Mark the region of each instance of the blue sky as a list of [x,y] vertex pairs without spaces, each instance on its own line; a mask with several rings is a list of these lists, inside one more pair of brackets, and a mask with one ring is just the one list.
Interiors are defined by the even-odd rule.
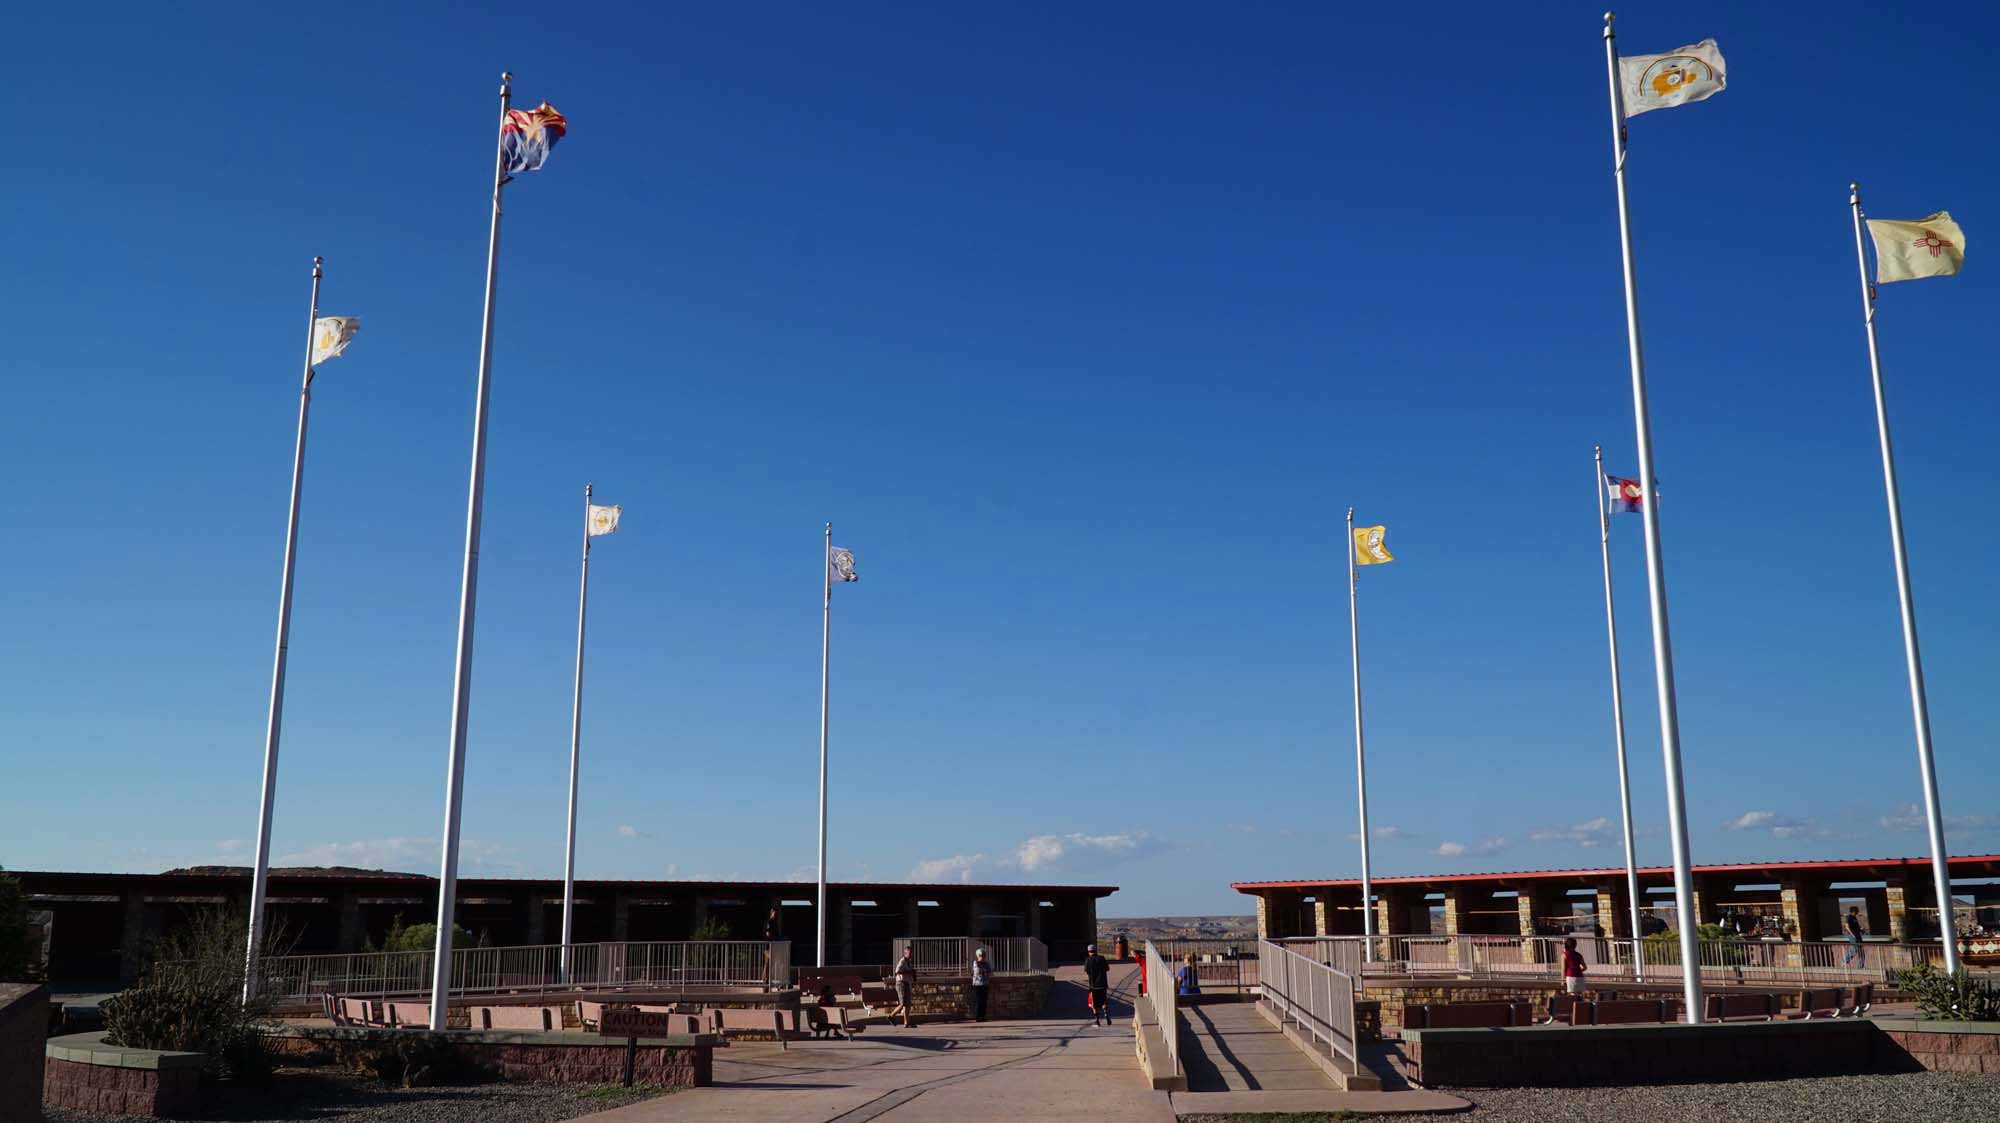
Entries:
[[[1,50],[21,131],[7,179],[0,505],[0,865],[121,871],[247,858],[255,812],[309,258],[327,257],[322,311],[362,316],[363,334],[315,383],[274,853],[281,859],[436,870],[498,70],[517,71],[517,104],[556,103],[571,129],[549,166],[507,190],[465,825],[468,874],[560,871],[581,485],[626,508],[623,528],[594,551],[579,868],[586,876],[809,876],[813,860],[820,525],[857,553],[863,580],[834,593],[833,875],[1113,882],[1106,915],[1246,910],[1228,880],[1353,874],[1353,785],[1341,516],[1388,524],[1397,564],[1366,572],[1360,592],[1378,874],[1619,862],[1590,447],[1634,474],[1599,13],[1579,7],[1146,4],[951,11],[928,5],[498,8],[483,18],[365,5],[310,19],[251,5],[24,12]],[[1623,14],[1628,54],[1719,38],[1731,86],[1707,103],[1634,120],[1630,169],[1696,861],[1921,853],[1924,843],[1846,200],[1852,177],[1882,218],[1949,210],[1982,242],[2000,162],[1986,136],[2000,97],[1979,75],[2000,19],[1989,9],[1691,4]],[[1885,288],[1880,315],[1952,848],[1995,850],[1994,549],[1992,275],[1976,249],[1963,276]],[[1627,518],[1614,540],[1642,859],[1667,859],[1639,525]]]

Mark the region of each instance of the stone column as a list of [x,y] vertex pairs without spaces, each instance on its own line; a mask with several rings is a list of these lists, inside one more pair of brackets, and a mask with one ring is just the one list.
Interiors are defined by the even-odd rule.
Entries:
[[1257,933],[1260,940],[1277,938],[1271,926],[1272,908],[1269,890],[1255,894]]
[[1620,898],[1615,885],[1601,883],[1596,886],[1596,921],[1610,938],[1630,937],[1629,908]]
[[1090,897],[1085,900],[1083,909],[1084,925],[1083,938],[1087,944],[1100,944],[1098,937],[1097,898]]
[[1332,934],[1331,902],[1327,900],[1324,890],[1316,894],[1313,907],[1313,936],[1327,936]]
[[358,894],[352,891],[343,891],[333,898],[337,912],[337,922],[336,951],[343,953],[355,953],[360,951],[367,938]]
[[1899,942],[1907,942],[1910,938],[1910,927],[1908,913],[1908,887],[1906,881],[1900,878],[1892,878],[1887,881],[1885,892],[1891,937]]
[[1402,903],[1401,896],[1394,891],[1386,889],[1378,892],[1376,932],[1381,935],[1392,935],[1403,934],[1398,930],[1404,926],[1396,923],[1396,915]]
[[141,890],[131,889],[121,893],[122,914],[120,976],[121,985],[135,982],[142,970],[148,941],[145,926],[145,909]]
[[1445,929],[1445,934],[1455,936],[1459,935],[1461,928],[1461,909],[1462,891],[1455,885],[1447,885],[1443,894],[1443,918]]
[[530,891],[527,895],[525,905],[525,942],[529,945],[540,945],[546,943],[555,943],[560,941],[560,931],[554,939],[548,939],[546,933],[544,893],[537,891]]

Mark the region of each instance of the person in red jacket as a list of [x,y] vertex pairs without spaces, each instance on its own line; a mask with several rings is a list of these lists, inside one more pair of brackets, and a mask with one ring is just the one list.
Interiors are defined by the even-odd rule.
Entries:
[[1586,966],[1583,958],[1577,950],[1577,940],[1573,937],[1565,939],[1561,955],[1564,992],[1572,997],[1584,995]]

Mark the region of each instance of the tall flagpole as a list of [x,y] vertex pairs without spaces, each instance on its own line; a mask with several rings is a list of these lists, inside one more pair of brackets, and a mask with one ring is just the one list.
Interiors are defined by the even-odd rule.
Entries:
[[1672,655],[1658,519],[1650,419],[1636,297],[1635,269],[1625,172],[1627,141],[1612,13],[1606,12],[1603,33],[1610,97],[1615,159],[1614,174],[1619,214],[1626,315],[1642,504],[1657,694],[1675,879],[1676,916],[1680,942],[1686,1022],[1693,1025],[1705,1019],[1688,837]]
[[561,928],[561,967],[563,980],[568,981],[572,954],[577,806],[580,749],[580,716],[583,676],[585,624],[588,582],[588,567],[591,537],[590,513],[593,485],[587,482],[584,494],[584,524],[578,614],[576,665],[574,682],[564,872],[564,892]]
[[[451,943],[453,930],[473,646],[479,547],[482,516],[492,343],[503,188],[507,181],[505,149],[496,131],[496,154],[474,426],[474,435],[455,665],[455,680],[439,890],[439,900],[430,1010],[430,1029],[442,1032],[446,1027],[452,962]],[[501,126],[506,124],[511,94],[511,73],[503,73],[499,94]]]
[[1947,973],[1955,973],[1961,968],[1940,801],[1936,778],[1926,690],[1920,653],[1906,545],[1876,333],[1874,292],[1868,277],[1862,234],[1863,215],[1857,183],[1849,185],[1869,356],[1893,552],[1896,568],[1901,620],[1931,854],[1934,885],[1939,904],[1940,933]]
[[1642,933],[1641,926],[1642,909],[1636,872],[1634,836],[1622,700],[1622,691],[1608,539],[1611,516],[1606,503],[1606,478],[1603,468],[1601,445],[1594,449],[1596,469],[1595,489],[1598,505],[1609,650],[1610,674],[1626,867],[1635,971],[1643,975]]
[[258,824],[258,837],[250,899],[243,1000],[247,1004],[254,996],[258,982],[258,962],[263,934],[271,830],[283,705],[303,467],[313,370],[312,365],[323,259],[314,256],[304,366],[300,395],[278,622],[267,723]]
[[826,967],[827,897],[826,857],[827,845],[827,751],[831,572],[831,522],[825,528],[822,573],[823,577],[822,690],[820,713],[819,821],[818,844],[818,892],[816,912],[816,966]]
[[1358,648],[1358,621],[1356,609],[1356,568],[1353,528],[1354,512],[1351,506],[1346,515],[1346,550],[1349,575],[1351,660],[1353,675],[1355,745],[1359,815],[1363,922],[1364,936],[1371,937],[1375,934],[1370,859],[1370,847],[1363,733],[1361,678]]

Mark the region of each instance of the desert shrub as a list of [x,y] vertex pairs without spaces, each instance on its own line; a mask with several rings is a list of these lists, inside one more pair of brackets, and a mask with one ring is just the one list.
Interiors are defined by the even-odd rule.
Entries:
[[695,941],[729,940],[731,930],[728,922],[710,917],[704,919],[693,931],[690,938]]
[[1983,1021],[2000,1021],[2000,985],[1988,978],[1973,975],[1963,969],[1953,974],[1946,974],[1927,963],[1916,968],[1897,971],[1898,988],[1916,1001],[1923,1015],[1942,1020]]
[[[381,945],[377,947],[371,943],[364,946],[364,951],[399,952],[413,951],[426,952],[435,950],[437,927],[435,923],[423,923],[411,926],[404,925],[402,915],[394,917]],[[474,946],[473,933],[454,923],[452,945],[454,949]]]
[[41,936],[38,927],[31,923],[27,898],[16,879],[0,870],[0,982],[41,982]]
[[[270,1018],[272,1001],[262,996],[243,1001],[246,915],[217,908],[191,912],[188,923],[156,944],[139,981],[103,1004],[108,1044],[133,1048],[199,1052],[205,1055],[204,1076],[212,1080],[255,1082],[267,1078],[273,1067],[258,1027]],[[290,940],[275,931],[265,939],[264,955],[277,954]]]
[[330,1042],[335,1061],[349,1070],[372,1076],[391,1086],[409,1088],[479,1079],[490,1075],[465,1063],[448,1041],[426,1032],[404,1031],[388,1039]]

